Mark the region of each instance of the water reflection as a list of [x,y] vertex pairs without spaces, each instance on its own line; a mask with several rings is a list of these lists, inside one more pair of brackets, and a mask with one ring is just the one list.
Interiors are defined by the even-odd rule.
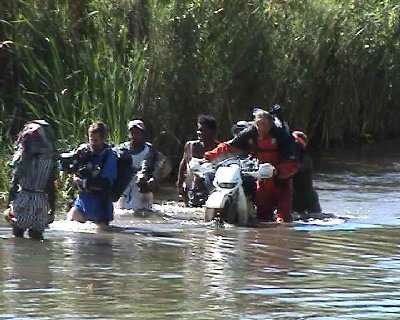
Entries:
[[[346,219],[300,223],[292,225],[266,225],[261,228],[245,228],[231,227],[216,229],[199,221],[198,215],[169,208],[168,216],[158,215],[145,219],[126,217],[121,227],[102,233],[87,233],[53,229],[46,233],[47,239],[43,243],[22,239],[0,239],[0,310],[0,319],[281,319],[397,319],[400,312],[400,273],[399,212],[397,208],[400,198],[397,182],[400,177],[399,167],[396,163],[398,154],[391,153],[386,157],[371,157],[335,155],[324,162],[326,166],[317,170],[316,182],[325,211],[343,215]],[[9,234],[11,229],[5,227],[0,229],[2,235]]]
[[266,319],[345,318],[355,314],[359,317],[373,319],[377,314],[387,316],[399,312],[400,254],[396,228],[364,229],[353,231],[298,231],[288,226],[271,226],[257,229],[233,228],[219,230],[208,228],[199,228],[182,233],[161,236],[113,233],[97,234],[73,234],[66,237],[59,237],[54,234],[44,243],[18,239],[9,239],[1,241],[2,293],[0,305],[5,312],[0,318],[4,319],[19,318],[29,315],[40,318],[65,319],[106,319],[139,318],[160,319],[169,318],[192,319]]
[[366,223],[371,224],[399,225],[399,215],[400,191],[397,186],[400,178],[400,148],[398,143],[382,143],[378,145],[357,147],[349,153],[349,150],[340,150],[316,157],[316,184],[324,210],[340,215],[362,220]]
[[[3,310],[6,310],[10,317],[14,318],[31,313],[34,309],[36,315],[45,315],[48,309],[56,306],[54,297],[59,293],[59,289],[53,285],[53,279],[50,266],[53,258],[52,256],[53,244],[50,242],[42,242],[32,241],[25,239],[11,238],[6,241],[6,245],[2,246],[1,266],[2,270],[2,285],[3,298],[1,303]],[[41,303],[41,299],[46,299],[46,305]]]
[[6,268],[8,276],[5,291],[18,293],[19,292],[25,292],[51,289],[51,282],[52,278],[50,270],[50,266],[52,247],[51,242],[41,243],[36,241],[32,244],[25,240],[16,238],[13,238],[5,248],[4,252],[8,262]]

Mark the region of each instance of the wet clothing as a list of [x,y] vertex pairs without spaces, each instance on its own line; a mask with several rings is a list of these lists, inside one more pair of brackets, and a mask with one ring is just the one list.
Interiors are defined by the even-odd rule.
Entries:
[[139,180],[143,178],[143,186],[151,179],[159,179],[163,177],[162,169],[163,163],[166,159],[149,143],[145,143],[140,147],[134,149],[129,141],[120,145],[120,147],[124,147],[128,149],[132,158],[132,166],[135,172],[129,184],[118,201],[115,204],[116,208],[123,209],[131,209],[135,210],[142,209],[150,209],[152,208],[154,196],[152,191],[141,187]]
[[29,228],[30,234],[35,234],[38,239],[42,237],[42,233],[49,223],[52,222],[55,206],[55,189],[54,182],[56,178],[58,170],[57,161],[58,157],[52,141],[52,130],[47,122],[40,120],[27,123],[22,131],[21,131],[15,144],[16,150],[10,165],[12,169],[8,201],[8,207],[6,219],[11,223],[15,235],[22,236],[25,230]]
[[296,153],[299,165],[299,169],[297,173],[293,176],[293,195],[292,202],[293,210],[298,213],[320,213],[322,212],[319,201],[318,195],[316,191],[313,186],[313,176],[312,178],[313,166],[312,159],[309,153],[303,149],[300,145],[296,145]]
[[286,222],[291,222],[292,218],[291,213],[292,213],[291,202],[292,187],[290,179],[279,186],[274,179],[266,179],[264,180],[258,180],[257,185],[255,197],[255,204],[257,208],[257,217],[262,221],[274,221],[274,212],[275,208],[277,209],[276,216]]
[[28,159],[24,159],[24,172],[22,176],[21,167],[17,166],[13,174],[17,178],[19,190],[15,194],[10,202],[11,211],[13,215],[12,225],[21,229],[30,229],[42,233],[48,225],[51,207],[49,202],[48,189],[55,186],[51,186],[55,179],[55,173],[56,168],[54,158],[50,155],[38,155]]
[[274,221],[274,209],[277,208],[277,217],[286,222],[292,221],[291,210],[291,198],[292,186],[291,177],[298,171],[298,165],[295,157],[294,146],[294,140],[287,130],[282,126],[276,124],[271,127],[269,135],[263,138],[259,137],[257,129],[254,125],[244,130],[231,140],[219,145],[213,150],[205,153],[205,156],[211,160],[216,159],[223,153],[232,152],[235,150],[245,150],[250,154],[257,158],[262,163],[271,163],[276,169],[276,173],[274,177],[270,179],[265,179],[261,181],[257,181],[257,185],[255,198],[255,202],[257,209],[257,215],[260,220]]
[[[78,195],[74,202],[74,206],[82,215],[86,220],[96,222],[105,222],[107,223],[113,220],[113,205],[110,194],[110,189],[116,178],[117,172],[117,161],[116,157],[109,146],[106,144],[102,150],[96,152],[90,151],[89,153],[87,165],[85,166],[89,168],[87,176],[79,177],[84,180],[84,184],[80,186],[80,190]],[[95,174],[94,175],[95,170],[100,170]]]

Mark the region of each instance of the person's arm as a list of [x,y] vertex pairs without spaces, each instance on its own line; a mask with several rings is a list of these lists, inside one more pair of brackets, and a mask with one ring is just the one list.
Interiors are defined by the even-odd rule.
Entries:
[[55,184],[59,173],[58,170],[57,166],[55,165],[50,173],[49,178],[46,185],[45,190],[48,196],[49,205],[50,209],[49,216],[49,221],[47,222],[52,223],[54,220],[55,213],[56,193],[56,188]]
[[187,141],[185,145],[183,155],[179,165],[177,183],[176,181],[176,186],[178,190],[178,193],[181,194],[183,193],[183,184],[186,178],[187,174],[187,168],[188,160],[186,160],[190,157],[191,151],[191,142]]
[[204,153],[204,158],[211,161],[215,160],[221,156],[223,154],[236,151],[236,149],[228,144],[228,142],[223,142],[221,143],[220,143],[213,149]]
[[160,160],[161,154],[149,143],[147,143],[150,149],[148,154],[141,164],[141,168],[137,174],[137,184],[140,190],[144,190],[140,192],[146,192],[150,191],[153,192],[159,189],[159,178],[160,178],[157,174],[156,170],[160,164],[161,158]]
[[9,182],[9,191],[7,201],[7,207],[9,207],[11,203],[15,198],[16,194],[18,190],[18,177],[17,168],[16,168],[12,171],[11,176],[11,178]]
[[222,154],[231,153],[237,153],[241,151],[250,149],[250,145],[249,140],[257,140],[257,130],[254,125],[241,132],[230,141],[220,143],[219,145],[212,150],[205,152],[204,155],[205,158],[212,161],[218,159]]
[[147,180],[148,179],[153,176],[154,171],[156,167],[156,163],[158,160],[158,156],[157,151],[151,144],[147,143],[147,145],[149,148],[149,152],[144,160],[142,161],[141,166],[139,171],[146,176]]
[[46,192],[48,195],[50,210],[53,212],[55,212],[56,192],[55,181],[57,180],[58,172],[57,168],[53,168],[52,172],[50,174],[47,185],[46,186]]

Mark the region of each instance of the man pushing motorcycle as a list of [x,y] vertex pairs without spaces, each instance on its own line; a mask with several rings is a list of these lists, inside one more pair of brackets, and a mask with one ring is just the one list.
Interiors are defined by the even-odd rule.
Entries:
[[[273,174],[272,178],[259,180],[256,183],[256,187],[255,202],[257,210],[257,217],[259,221],[292,222],[292,216],[291,207],[292,185],[291,177],[298,171],[298,165],[295,155],[295,144],[292,136],[282,122],[268,112],[262,109],[255,109],[253,113],[254,117],[253,124],[241,132],[231,140],[220,144],[212,150],[204,153],[204,157],[209,160],[215,160],[225,153],[245,151],[258,159],[260,163],[269,163],[274,166]],[[276,217],[273,215],[276,208]]]

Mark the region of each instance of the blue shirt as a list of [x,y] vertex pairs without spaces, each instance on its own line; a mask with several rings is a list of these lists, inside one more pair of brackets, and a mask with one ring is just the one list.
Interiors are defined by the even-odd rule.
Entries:
[[[105,222],[113,220],[113,204],[111,198],[103,191],[86,191],[85,189],[81,189],[73,205],[76,207],[86,220],[97,222]],[[89,162],[100,166],[100,176],[108,178],[111,186],[115,182],[117,175],[117,160],[112,150],[107,147],[107,149],[96,152],[91,155],[89,159]]]

